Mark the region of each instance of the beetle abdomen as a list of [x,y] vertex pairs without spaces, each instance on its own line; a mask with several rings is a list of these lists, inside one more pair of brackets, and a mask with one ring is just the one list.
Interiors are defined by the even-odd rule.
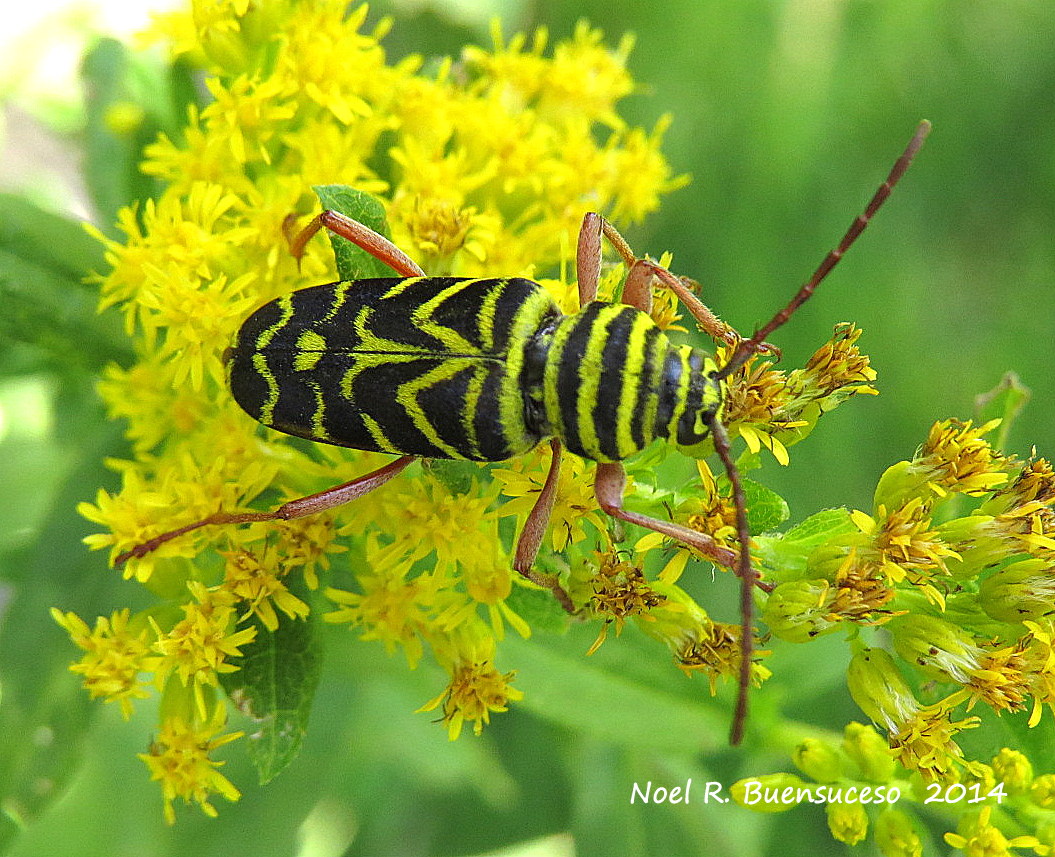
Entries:
[[231,391],[242,408],[263,424],[289,434],[358,449],[441,458],[501,461],[527,451],[541,441],[540,427],[525,420],[525,393],[521,380],[527,346],[537,331],[560,312],[541,286],[523,278],[482,279],[425,277],[368,279],[305,288],[262,306],[245,321],[227,358]]

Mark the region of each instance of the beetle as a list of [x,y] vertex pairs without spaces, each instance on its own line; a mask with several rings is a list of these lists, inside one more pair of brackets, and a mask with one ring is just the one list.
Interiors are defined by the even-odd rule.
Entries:
[[[744,492],[721,416],[729,378],[756,352],[776,349],[765,341],[806,301],[856,240],[908,168],[931,128],[924,120],[864,210],[791,300],[747,339],[719,320],[678,277],[656,262],[636,256],[616,229],[597,213],[586,213],[579,233],[576,258],[580,311],[564,315],[541,285],[524,278],[430,277],[387,238],[338,212],[326,209],[290,240],[292,254],[299,259],[311,237],[323,228],[348,240],[393,269],[397,277],[344,281],[300,289],[263,305],[248,317],[224,355],[232,396],[250,416],[274,430],[324,443],[399,455],[392,463],[341,485],[288,502],[269,512],[220,512],[142,542],[114,559],[118,566],[199,527],[300,518],[350,502],[392,479],[418,457],[500,461],[524,454],[547,439],[552,450],[546,480],[517,540],[513,566],[524,577],[551,590],[569,613],[576,608],[557,580],[533,569],[554,502],[563,449],[596,463],[595,495],[601,509],[613,518],[661,533],[734,570],[741,580],[740,687],[729,740],[738,744],[746,720],[751,672],[753,587],[761,584],[749,553],[750,536]],[[622,463],[658,437],[689,448],[709,437],[726,470],[735,504],[738,551],[722,546],[708,534],[623,508],[625,473]],[[705,350],[671,343],[649,316],[653,280],[672,290],[705,332],[734,349],[722,367]],[[596,300],[604,239],[613,246],[627,267],[620,304]]]

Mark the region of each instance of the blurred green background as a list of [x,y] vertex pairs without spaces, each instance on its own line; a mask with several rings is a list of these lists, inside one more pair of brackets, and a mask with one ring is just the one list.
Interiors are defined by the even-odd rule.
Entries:
[[[487,19],[499,12],[507,33],[544,24],[557,41],[585,16],[614,42],[628,29],[638,37],[630,65],[643,90],[625,101],[623,116],[647,127],[666,111],[675,117],[664,148],[675,170],[694,178],[628,236],[639,251],[674,253],[674,268],[701,281],[706,301],[742,331],[765,320],[804,280],[866,202],[922,117],[935,124],[929,142],[882,213],[818,293],[774,339],[794,367],[826,339],[835,321],[852,320],[866,330],[860,344],[878,372],[879,398],[859,398],[824,419],[810,440],[793,449],[790,468],[767,467],[761,479],[789,499],[793,522],[830,505],[870,508],[872,487],[886,466],[911,454],[936,419],[973,416],[974,398],[1014,370],[1034,395],[1010,434],[1009,451],[1055,455],[1053,356],[1055,245],[1055,10],[1049,3],[928,0],[889,2],[675,0],[661,4],[591,0],[457,4],[375,2],[371,16],[396,15],[396,26],[385,42],[391,55],[456,53],[467,41],[488,44]],[[246,759],[236,753],[224,772],[244,789],[244,798],[211,821],[188,809],[173,830],[162,824],[159,797],[136,757],[150,739],[151,717],[145,705],[127,725],[110,706],[89,705],[66,665],[74,651],[45,613],[53,603],[91,617],[137,597],[78,542],[92,528],[73,513],[74,504],[116,481],[100,461],[124,453],[119,425],[107,424],[91,390],[100,363],[127,348],[107,319],[83,325],[91,292],[71,289],[45,313],[32,296],[102,263],[98,248],[78,231],[6,200],[0,225],[0,601],[0,845],[16,855],[460,855],[536,840],[534,855],[839,853],[849,850],[831,840],[818,806],[763,818],[728,805],[629,806],[632,781],[664,783],[719,781],[789,769],[785,747],[724,748],[727,715],[709,706],[704,682],[683,680],[650,644],[629,633],[581,666],[593,632],[576,631],[546,650],[511,639],[503,651],[528,697],[478,738],[447,745],[443,730],[413,710],[434,694],[440,676],[425,666],[416,673],[349,635],[335,635],[303,757],[269,786],[257,787]],[[756,706],[836,728],[853,716],[838,664],[812,646],[783,658],[781,687],[755,694]],[[66,270],[44,261],[56,242],[69,250]],[[944,853],[940,824],[929,829],[929,853]],[[74,116],[63,128],[74,143],[86,139]],[[27,318],[41,333],[27,338]],[[854,853],[877,853],[869,841]]]

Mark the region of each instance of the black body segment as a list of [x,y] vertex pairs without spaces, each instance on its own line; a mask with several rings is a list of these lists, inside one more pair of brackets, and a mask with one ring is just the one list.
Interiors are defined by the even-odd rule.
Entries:
[[527,452],[546,437],[558,436],[571,452],[595,461],[614,462],[633,456],[656,438],[671,438],[682,444],[697,443],[707,431],[705,417],[720,406],[722,392],[705,371],[714,364],[703,352],[672,344],[646,313],[627,305],[592,301],[575,315],[563,316],[543,287],[529,280],[421,277],[370,279],[308,287],[264,305],[246,320],[227,356],[230,387],[237,402],[262,424],[295,436],[358,449],[426,457],[502,461]]
[[507,459],[528,451],[542,439],[541,426],[528,424],[521,375],[532,370],[524,365],[526,356],[539,351],[532,338],[560,313],[542,286],[525,279],[477,279],[426,277],[368,279],[305,288],[262,306],[245,321],[227,358],[231,392],[244,410],[260,422],[285,433],[352,448],[433,457],[494,461]]

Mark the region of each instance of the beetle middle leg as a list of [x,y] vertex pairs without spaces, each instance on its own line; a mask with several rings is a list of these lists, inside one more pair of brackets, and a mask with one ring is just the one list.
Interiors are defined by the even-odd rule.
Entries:
[[[730,735],[731,744],[739,744],[746,720],[752,669],[751,654],[753,647],[753,589],[759,578],[750,562],[750,538],[745,499],[738,470],[732,457],[727,433],[717,416],[712,416],[708,423],[715,447],[729,476],[736,508],[736,524],[739,553],[721,545],[711,536],[669,521],[665,521],[622,508],[626,476],[622,463],[598,463],[595,480],[595,495],[603,511],[615,518],[661,533],[694,549],[717,564],[733,569],[741,579],[740,611],[741,615],[740,666],[738,680],[738,697]],[[722,321],[691,292],[684,282],[662,266],[649,260],[637,258],[617,230],[598,214],[587,213],[579,235],[577,267],[580,302],[595,300],[601,267],[601,236],[607,238],[628,266],[622,301],[646,313],[651,309],[651,282],[654,277],[674,292],[697,322],[716,342],[738,347],[742,339],[734,329]],[[776,350],[760,340],[756,350]]]
[[538,497],[527,518],[517,539],[513,568],[525,578],[537,585],[551,590],[558,601],[567,612],[574,613],[576,609],[569,595],[560,585],[556,577],[535,571],[533,566],[546,533],[554,504],[559,479],[562,447],[559,439],[551,438],[551,459],[546,478]]

